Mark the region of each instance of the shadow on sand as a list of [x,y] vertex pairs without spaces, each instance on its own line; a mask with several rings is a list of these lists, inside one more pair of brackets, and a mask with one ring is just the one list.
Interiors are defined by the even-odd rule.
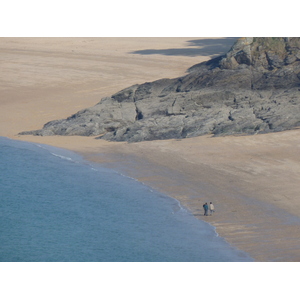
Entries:
[[130,52],[131,54],[150,55],[157,54],[169,56],[210,56],[213,58],[221,55],[229,51],[231,47],[237,39],[236,37],[226,37],[228,38],[205,39],[201,39],[191,40],[187,41],[189,47],[192,48],[158,49],[149,49],[141,50]]

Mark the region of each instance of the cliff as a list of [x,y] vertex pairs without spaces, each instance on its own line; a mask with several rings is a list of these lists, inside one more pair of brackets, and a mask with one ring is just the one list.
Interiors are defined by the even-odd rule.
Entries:
[[123,141],[134,142],[157,139],[184,138],[207,134],[222,135],[265,133],[292,129],[300,126],[300,38],[241,38],[235,43],[227,54],[189,68],[188,74],[182,77],[173,79],[163,79],[129,87],[109,97],[104,98],[93,107],[82,110],[66,119],[48,122],[41,130],[23,132],[19,134],[47,135],[75,135],[92,136],[113,141]]

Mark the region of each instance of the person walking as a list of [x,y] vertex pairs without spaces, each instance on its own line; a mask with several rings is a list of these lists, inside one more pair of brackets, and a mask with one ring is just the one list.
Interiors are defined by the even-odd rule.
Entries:
[[208,205],[206,202],[203,206],[204,210],[204,216],[208,216]]
[[210,211],[210,215],[214,214],[212,213],[216,211],[215,210],[214,206],[212,202],[211,201],[209,207]]

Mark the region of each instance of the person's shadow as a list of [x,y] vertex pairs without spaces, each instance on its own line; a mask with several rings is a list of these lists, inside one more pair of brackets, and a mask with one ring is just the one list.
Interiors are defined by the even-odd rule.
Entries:
[[213,58],[225,54],[231,48],[234,43],[238,38],[234,37],[229,37],[221,39],[219,38],[211,39],[198,39],[186,41],[189,43],[190,48],[184,48],[162,49],[149,49],[134,51],[130,54],[150,55],[157,54],[169,56],[209,56]]

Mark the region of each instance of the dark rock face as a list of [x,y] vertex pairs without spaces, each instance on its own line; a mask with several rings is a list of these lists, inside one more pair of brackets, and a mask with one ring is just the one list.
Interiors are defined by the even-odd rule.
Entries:
[[64,120],[52,121],[46,124],[43,129],[29,132],[24,132],[20,134],[49,135],[72,135],[97,136],[106,140],[135,142],[148,140],[192,137],[207,134],[222,135],[263,133],[287,130],[300,126],[300,38],[240,38],[227,54],[189,68],[187,75],[179,78],[171,79],[163,79],[132,86],[102,100],[96,106],[81,111]]

